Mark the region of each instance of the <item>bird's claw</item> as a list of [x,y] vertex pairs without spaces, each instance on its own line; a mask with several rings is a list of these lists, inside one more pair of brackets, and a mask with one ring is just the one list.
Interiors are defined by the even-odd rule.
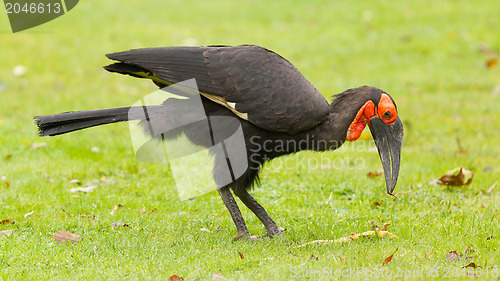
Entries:
[[267,231],[266,234],[260,235],[255,235],[247,236],[251,239],[249,240],[255,240],[260,239],[266,237],[270,238],[279,237],[284,237],[283,232],[287,230],[286,229],[282,227],[278,227],[277,230]]

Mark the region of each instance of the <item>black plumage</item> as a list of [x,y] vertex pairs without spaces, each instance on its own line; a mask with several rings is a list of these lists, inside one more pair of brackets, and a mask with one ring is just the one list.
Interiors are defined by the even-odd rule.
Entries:
[[[108,58],[118,61],[103,68],[109,71],[153,80],[160,88],[194,78],[201,94],[204,111],[213,126],[224,128],[226,133],[218,136],[223,140],[231,135],[230,123],[224,124],[220,116],[232,117],[241,126],[244,135],[248,167],[241,176],[225,186],[219,186],[218,190],[235,223],[239,236],[248,236],[248,230],[230,190],[234,192],[249,209],[261,220],[270,236],[281,233],[278,227],[260,204],[247,191],[258,179],[259,171],[265,162],[280,156],[303,150],[323,151],[336,149],[344,143],[350,127],[366,104],[370,102],[377,106],[384,91],[371,87],[353,88],[338,95],[330,105],[323,97],[290,62],[273,52],[258,46],[245,45],[234,47],[219,46],[209,47],[174,47],[139,49],[109,54]],[[183,133],[195,144],[210,147],[215,140],[208,138],[206,123],[201,121],[186,125],[182,123],[186,113],[184,109],[189,107],[189,99],[168,99],[161,105],[147,107],[150,114],[147,121],[141,121],[145,131],[153,137],[174,138]],[[142,119],[140,115],[130,115],[130,108],[110,109],[74,112],[35,117],[41,136],[61,134],[88,127],[134,119]],[[222,166],[228,161],[225,155],[215,153],[214,172],[215,182]],[[402,128],[398,117],[394,124],[388,124],[396,134],[395,146],[399,146],[402,139]],[[393,161],[393,172],[396,161],[399,170],[399,151],[389,148],[388,156],[381,155],[383,163],[387,156]],[[294,145],[280,146],[280,149],[264,149],[265,142],[273,144],[293,143]],[[155,122],[161,129],[154,132],[148,129],[147,122]],[[392,192],[395,183],[388,177],[388,193]],[[361,118],[358,122],[367,122]]]

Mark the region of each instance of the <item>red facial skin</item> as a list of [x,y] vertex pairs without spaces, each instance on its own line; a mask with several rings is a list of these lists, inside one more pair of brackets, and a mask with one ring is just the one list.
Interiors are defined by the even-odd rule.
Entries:
[[397,113],[396,108],[393,102],[390,97],[386,94],[382,94],[379,102],[376,107],[371,100],[365,103],[358,112],[354,120],[351,124],[348,130],[346,140],[349,141],[353,141],[357,140],[360,136],[366,125],[373,118],[378,117],[382,120],[387,124],[392,124],[397,118]]

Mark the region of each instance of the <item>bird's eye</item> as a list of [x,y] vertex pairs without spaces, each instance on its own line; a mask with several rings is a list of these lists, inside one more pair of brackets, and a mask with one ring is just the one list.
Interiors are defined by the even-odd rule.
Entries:
[[386,110],[388,111],[385,111],[383,115],[384,119],[389,120],[391,119],[392,115],[390,111],[391,110]]

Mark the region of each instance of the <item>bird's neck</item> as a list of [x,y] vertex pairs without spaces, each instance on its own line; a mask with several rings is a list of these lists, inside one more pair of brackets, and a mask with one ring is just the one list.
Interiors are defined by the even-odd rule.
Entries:
[[309,140],[310,143],[316,144],[306,149],[319,151],[334,150],[340,147],[346,141],[347,133],[358,112],[369,99],[349,99],[332,103],[330,107],[331,109],[329,114],[324,121],[314,128],[305,132],[299,134],[297,137],[302,140],[302,139]]

